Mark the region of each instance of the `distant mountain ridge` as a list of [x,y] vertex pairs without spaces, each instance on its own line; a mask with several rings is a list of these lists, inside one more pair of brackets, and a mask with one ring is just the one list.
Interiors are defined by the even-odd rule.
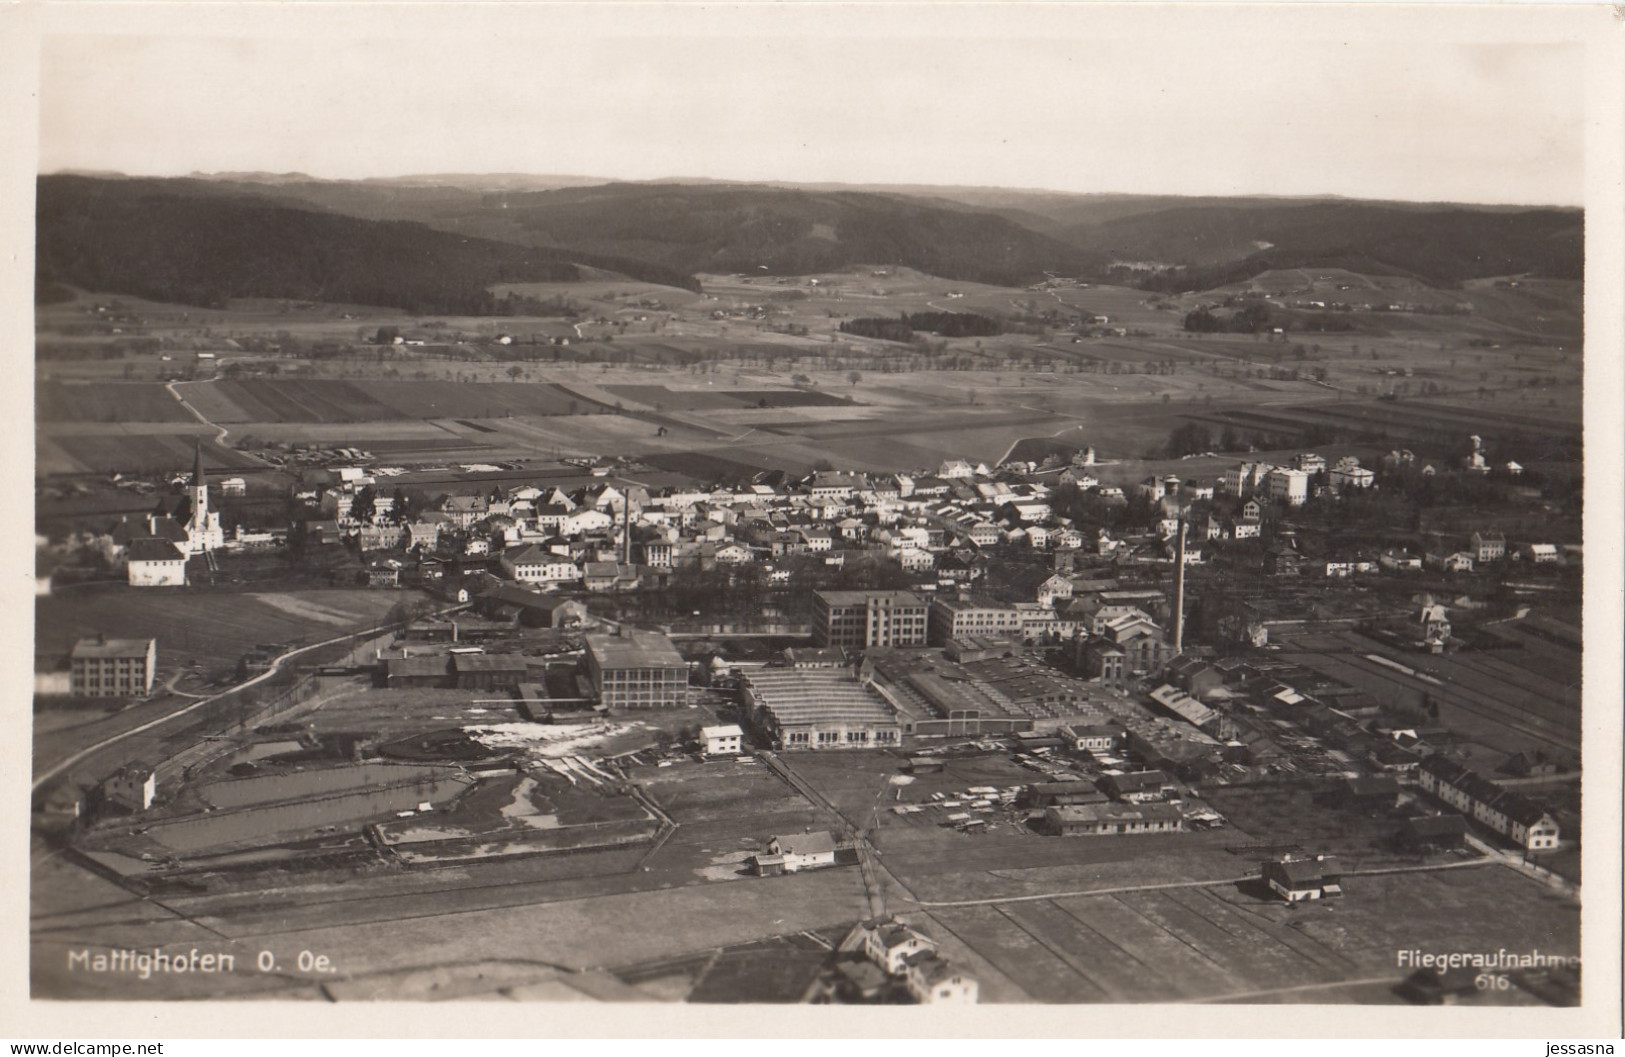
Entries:
[[[48,281],[206,304],[232,295],[324,298],[447,311],[490,305],[483,289],[497,282],[574,280],[581,266],[694,289],[698,272],[804,274],[862,265],[899,265],[953,280],[1022,287],[1053,273],[1179,291],[1210,289],[1273,269],[1317,266],[1413,276],[1438,287],[1505,273],[1579,279],[1583,271],[1584,214],[1577,209],[1387,203],[1331,198],[1200,198],[949,187],[750,184],[727,181],[601,182],[592,177],[446,174],[348,181],[319,180],[297,173],[239,173],[175,178],[57,175],[39,178],[38,265],[42,284]],[[1113,269],[1114,262],[1156,262],[1162,271]]]
[[457,236],[410,222],[369,220],[287,207],[252,196],[179,187],[166,181],[111,181],[74,177],[45,177],[37,182],[36,283],[40,289],[55,283],[187,304],[215,306],[233,298],[268,297],[395,306],[416,313],[495,314],[503,308],[487,289],[498,283],[573,281],[580,278],[579,265],[620,272],[671,285],[696,286],[690,277],[649,264]]

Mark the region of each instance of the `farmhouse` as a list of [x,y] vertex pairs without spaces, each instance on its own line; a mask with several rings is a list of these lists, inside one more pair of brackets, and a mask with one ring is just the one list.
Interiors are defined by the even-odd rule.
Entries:
[[758,876],[768,876],[836,865],[837,840],[829,830],[772,837],[768,842],[765,851],[754,856],[753,861]]
[[132,540],[126,552],[126,570],[128,583],[135,587],[181,586],[186,584],[186,554],[180,545],[160,538],[143,538]]
[[1295,858],[1284,856],[1278,860],[1268,860],[1261,865],[1261,876],[1270,891],[1289,903],[1340,896],[1342,892],[1339,872],[1334,857],[1318,856],[1311,858]]

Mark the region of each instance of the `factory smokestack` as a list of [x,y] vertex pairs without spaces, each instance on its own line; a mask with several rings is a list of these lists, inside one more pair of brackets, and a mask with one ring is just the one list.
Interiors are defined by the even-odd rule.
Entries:
[[624,565],[630,566],[632,555],[630,532],[630,510],[629,493],[623,497],[622,538],[622,560]]
[[1186,542],[1187,522],[1183,516],[1179,518],[1176,557],[1176,590],[1173,649],[1176,657],[1180,655],[1183,649]]

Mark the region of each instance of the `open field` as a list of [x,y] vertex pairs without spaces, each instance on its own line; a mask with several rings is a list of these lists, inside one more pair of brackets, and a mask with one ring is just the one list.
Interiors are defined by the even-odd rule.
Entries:
[[190,589],[151,590],[112,585],[82,588],[35,599],[36,651],[48,655],[64,654],[79,638],[103,632],[110,637],[156,637],[158,642],[160,680],[178,668],[197,666],[213,671],[231,670],[244,652],[261,643],[306,644],[379,623],[396,604],[419,596],[414,592],[334,589],[290,592],[246,593],[203,592]]
[[[259,950],[273,950],[278,960],[277,985],[291,994],[310,993],[323,982],[342,984],[385,973],[443,965],[516,964],[533,968],[540,977],[551,967],[611,967],[748,942],[799,930],[837,927],[863,916],[863,902],[856,870],[824,870],[787,877],[614,894],[561,896],[548,880],[517,881],[488,887],[470,883],[470,875],[488,872],[484,869],[435,871],[434,886],[415,893],[378,891],[272,901],[261,893],[252,901],[196,897],[165,900],[180,916],[113,926],[81,923],[75,919],[35,932],[31,963],[34,992],[38,997],[177,998],[223,997],[268,987],[256,972],[154,976],[149,980],[67,972],[67,952],[81,947],[174,945],[179,950],[206,943],[209,950],[236,955],[239,966],[252,966]],[[337,970],[326,976],[297,970],[295,958],[299,950],[326,953]],[[662,921],[660,929],[627,927],[630,921]],[[63,906],[53,903],[51,910],[62,920]]]
[[[1399,950],[1578,953],[1578,909],[1505,867],[1488,866],[1430,872],[1350,877],[1341,900],[1291,909],[1245,886],[1177,888],[928,911],[929,921],[983,958],[1030,1000],[1053,1002],[1212,1001],[1236,994],[1262,999],[1269,993],[1356,980],[1395,985],[1409,972],[1396,966]],[[1322,1001],[1346,1000],[1340,987],[1321,989]],[[1526,913],[1508,916],[1503,909],[1514,900]],[[1510,1001],[1527,1002],[1527,996],[1513,991]]]
[[262,464],[251,457],[218,444],[199,427],[199,431],[160,433],[125,431],[51,435],[38,437],[37,472],[72,474],[79,473],[158,473],[188,471],[193,464],[196,443],[202,442],[207,466],[211,469],[241,470],[262,468]]
[[449,386],[440,383],[378,380],[363,385],[337,380],[225,380],[184,384],[182,392],[210,420],[223,423],[294,422],[326,423],[449,418],[496,418],[511,414],[530,415],[568,414],[591,403],[550,384],[486,382]]
[[696,389],[649,385],[612,385],[603,387],[613,394],[657,408],[684,411],[728,410],[740,408],[780,408],[832,406],[849,406],[850,400],[842,394],[800,389]]
[[[610,324],[549,322],[574,334],[569,348],[494,344],[492,326],[510,333],[509,321],[423,320],[464,334],[462,352],[397,346],[382,365],[371,348],[339,360],[284,364],[284,377],[180,383],[199,412],[243,438],[298,441],[305,422],[324,429],[323,437],[404,463],[508,460],[570,455],[690,453],[745,466],[804,471],[821,459],[869,470],[920,469],[957,455],[993,461],[1024,436],[1094,445],[1104,459],[1144,458],[1163,445],[1174,428],[1192,420],[1295,439],[1317,429],[1378,434],[1376,442],[1440,459],[1472,432],[1485,437],[1492,452],[1526,462],[1577,458],[1579,355],[1479,317],[1379,313],[1353,333],[1185,334],[1182,315],[1209,294],[1167,298],[1116,286],[1015,290],[954,283],[903,270],[859,268],[812,278],[708,276],[705,295],[677,297],[633,283],[548,284],[550,295],[599,299]],[[979,339],[927,340],[932,350],[839,333],[845,318],[919,310],[988,312],[1034,330]],[[120,452],[90,434],[51,437],[41,444],[41,469],[108,470],[118,461],[156,467],[173,455],[147,438]],[[1433,293],[1448,301],[1483,297],[1507,314],[1573,315],[1577,288],[1560,284],[1490,285]],[[1327,270],[1263,276],[1284,291],[1330,284],[1432,304],[1404,281]],[[46,378],[100,378],[115,393],[133,355],[107,362],[47,361]],[[242,305],[242,336],[283,318],[331,319],[322,306]],[[174,306],[144,306],[156,330],[198,328],[205,318]],[[1068,322],[1086,311],[1132,329],[1128,336],[1075,336]],[[399,426],[420,423],[442,432],[397,434]],[[173,407],[156,402],[145,417],[174,414]],[[282,363],[286,358],[251,353],[246,360]],[[101,405],[89,400],[80,417],[95,418]],[[591,414],[620,403],[624,415]]]
[[40,421],[83,422],[143,422],[190,423],[196,421],[164,386],[148,383],[65,383],[42,381],[36,385],[36,418]]

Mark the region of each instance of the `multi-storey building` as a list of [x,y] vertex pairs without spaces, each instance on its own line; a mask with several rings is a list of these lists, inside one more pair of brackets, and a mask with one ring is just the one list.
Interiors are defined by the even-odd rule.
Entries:
[[685,707],[688,696],[688,665],[666,637],[658,633],[625,629],[619,634],[586,634],[585,639],[585,663],[588,674],[602,704],[610,709],[635,710]]
[[1268,492],[1271,499],[1280,501],[1290,506],[1298,506],[1307,501],[1310,474],[1302,470],[1281,468],[1276,468],[1270,472],[1267,478]]
[[109,639],[103,636],[78,641],[71,651],[70,689],[74,695],[90,697],[132,697],[149,695],[152,689],[156,664],[156,639]]
[[929,606],[920,597],[910,592],[819,591],[814,593],[813,612],[813,631],[818,644],[824,646],[841,646],[860,649],[875,646],[925,646],[928,640]]
[[1013,606],[982,597],[935,598],[930,605],[928,625],[928,640],[931,645],[944,645],[951,639],[969,636],[996,636],[1020,633],[1022,625],[1022,613]]

